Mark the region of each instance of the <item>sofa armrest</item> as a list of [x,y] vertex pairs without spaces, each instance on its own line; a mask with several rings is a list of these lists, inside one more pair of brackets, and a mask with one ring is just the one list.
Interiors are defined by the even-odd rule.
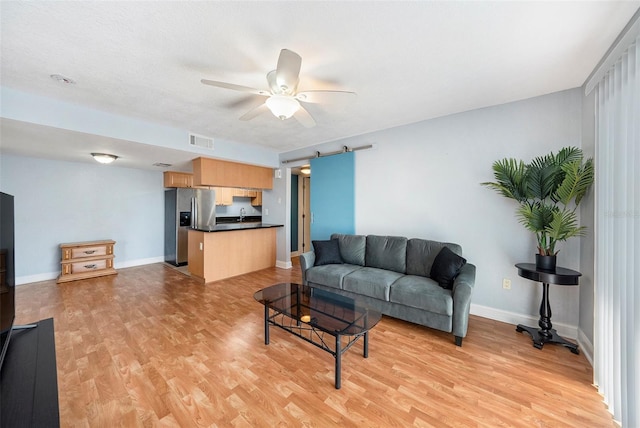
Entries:
[[303,285],[307,285],[306,272],[310,267],[314,266],[315,260],[315,252],[311,251],[310,252],[306,252],[300,255],[299,260],[300,260],[300,264],[302,276],[302,281]]
[[475,282],[476,268],[474,264],[466,263],[461,269],[454,282],[452,291],[453,299],[453,318],[452,333],[457,337],[462,338],[466,336],[468,325],[468,321],[470,309],[471,298]]

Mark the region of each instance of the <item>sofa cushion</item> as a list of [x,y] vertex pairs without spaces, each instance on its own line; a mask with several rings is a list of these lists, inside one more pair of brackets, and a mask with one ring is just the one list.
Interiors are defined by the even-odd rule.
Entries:
[[394,282],[390,289],[390,301],[399,304],[439,314],[450,316],[453,314],[453,299],[451,290],[442,289],[436,281],[422,276],[406,275]]
[[460,269],[466,264],[466,259],[452,252],[449,248],[445,246],[441,250],[436,257],[431,268],[430,277],[437,282],[443,288],[451,289],[453,285],[454,280],[459,273]]
[[331,264],[327,265],[315,266],[307,270],[306,275],[306,279],[308,283],[314,283],[323,285],[334,288],[343,289],[343,281],[344,277],[352,272],[362,268],[361,266],[346,264]]
[[442,248],[446,246],[458,255],[462,256],[462,250],[459,245],[451,243],[445,243],[434,241],[414,238],[408,240],[407,244],[406,265],[406,273],[410,275],[414,275],[430,277],[433,262]]
[[342,264],[343,261],[340,255],[339,244],[337,239],[333,239],[324,241],[316,240],[312,241],[314,249],[315,255],[315,259],[314,266],[319,266],[329,264]]
[[407,238],[403,237],[367,235],[366,240],[366,245],[365,266],[370,267],[384,269],[404,274],[406,270],[406,258]]
[[364,267],[347,274],[344,278],[342,288],[347,291],[386,301],[389,301],[389,291],[391,284],[403,276],[402,274],[388,270],[368,267]]
[[361,235],[332,234],[331,239],[338,239],[341,257],[344,263],[363,266],[365,265],[366,236]]

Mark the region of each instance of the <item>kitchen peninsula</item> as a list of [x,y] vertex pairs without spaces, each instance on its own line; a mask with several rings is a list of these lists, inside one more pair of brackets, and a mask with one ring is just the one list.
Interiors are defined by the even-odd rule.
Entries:
[[188,229],[188,269],[190,274],[206,283],[216,281],[251,272],[275,266],[276,260],[276,228],[283,225],[246,222],[248,223],[224,224],[218,224],[210,230]]
[[[188,233],[188,273],[206,283],[216,281],[275,266],[276,262],[276,228],[284,225],[244,221],[242,214],[238,222],[228,223],[213,223],[205,228],[189,228]],[[193,187],[230,188],[235,192],[242,191],[244,196],[253,197],[252,204],[262,203],[261,191],[273,189],[273,169],[217,159],[200,157],[193,160]]]

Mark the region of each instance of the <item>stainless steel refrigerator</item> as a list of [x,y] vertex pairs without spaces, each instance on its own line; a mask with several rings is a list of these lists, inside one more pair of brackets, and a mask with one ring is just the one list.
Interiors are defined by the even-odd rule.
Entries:
[[212,230],[216,223],[215,204],[215,191],[207,189],[176,188],[165,191],[165,261],[176,266],[182,266],[188,264],[188,231],[190,227],[202,230]]
[[191,221],[191,200],[194,193],[193,189],[183,188],[165,190],[165,261],[176,266],[181,266],[187,264],[187,236]]
[[191,211],[192,215],[191,222],[192,227],[199,230],[212,230],[216,225],[216,198],[215,191],[207,189],[195,189],[191,203]]

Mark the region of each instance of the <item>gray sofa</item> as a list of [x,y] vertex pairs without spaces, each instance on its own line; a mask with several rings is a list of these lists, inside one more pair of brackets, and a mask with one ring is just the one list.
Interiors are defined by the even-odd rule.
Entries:
[[460,245],[420,239],[391,236],[333,234],[330,241],[314,241],[314,251],[303,253],[300,258],[303,283],[349,297],[356,297],[368,306],[390,316],[454,334],[456,345],[460,346],[467,332],[470,303],[475,280],[475,266],[463,259]]

